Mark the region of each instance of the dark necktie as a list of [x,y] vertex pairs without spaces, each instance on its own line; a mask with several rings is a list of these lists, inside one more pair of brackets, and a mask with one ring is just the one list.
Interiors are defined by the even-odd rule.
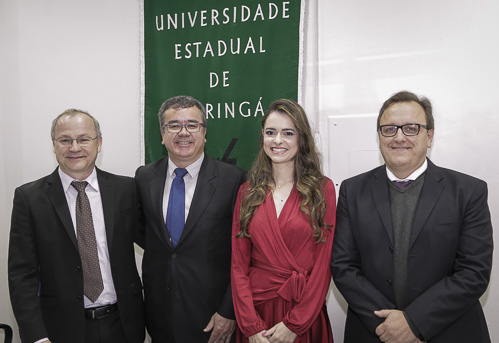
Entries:
[[171,186],[168,206],[166,224],[168,232],[170,236],[172,245],[176,247],[182,233],[185,223],[185,185],[183,177],[187,174],[187,170],[183,168],[175,168],[175,177]]
[[104,289],[97,250],[97,246],[91,210],[89,200],[86,194],[85,189],[88,183],[84,182],[73,181],[71,184],[78,192],[76,203],[76,225],[78,246],[82,265],[84,284],[84,295],[93,303],[96,301]]
[[402,188],[403,188],[410,184],[413,180],[400,181],[398,180],[393,180],[392,182],[396,185]]

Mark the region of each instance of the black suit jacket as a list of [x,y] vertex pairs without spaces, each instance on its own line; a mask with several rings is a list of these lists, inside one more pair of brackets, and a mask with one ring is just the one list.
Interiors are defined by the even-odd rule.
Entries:
[[[404,310],[419,330],[426,341],[433,343],[448,343],[491,342],[479,298],[487,288],[491,270],[493,245],[491,220],[487,202],[487,183],[470,176],[436,166],[428,159],[428,167],[416,212],[411,234],[408,261],[408,295],[410,303]],[[337,211],[337,223],[331,265],[335,284],[349,304],[345,333],[345,342],[379,342],[374,332],[376,327],[384,321],[374,315],[373,310],[396,308],[392,286],[393,270],[393,230],[391,217],[389,188],[385,165],[347,180],[341,186]]]
[[[10,236],[8,269],[11,302],[20,331],[22,341],[31,343],[47,336],[53,343],[85,343],[85,320],[83,294],[83,276],[75,231],[60,178],[57,169],[50,175],[17,188],[15,192]],[[117,295],[120,317],[127,336],[130,343],[143,342],[145,334],[143,310],[142,286],[136,267],[133,237],[136,229],[135,194],[133,178],[113,175],[97,169],[97,175],[101,194],[112,275]]]
[[211,158],[205,155],[200,171],[185,227],[178,243],[175,249],[171,244],[166,227],[162,208],[163,196],[168,164],[167,157],[138,169],[135,176],[141,207],[144,215],[145,227],[145,248],[142,266],[146,308],[146,326],[154,342],[207,342],[211,333],[202,332],[215,311],[224,317],[234,319],[230,282],[231,232],[233,210],[239,186],[245,181],[246,171]]

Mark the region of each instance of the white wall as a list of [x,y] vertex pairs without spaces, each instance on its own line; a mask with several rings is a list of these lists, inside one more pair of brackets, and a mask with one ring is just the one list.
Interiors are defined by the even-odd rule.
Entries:
[[[97,164],[107,171],[132,176],[140,163],[140,0],[46,0],[42,1],[30,0],[0,0],[0,139],[1,144],[0,193],[0,321],[15,326],[8,295],[7,276],[7,245],[14,188],[52,172],[57,165],[52,150],[50,135],[50,126],[53,118],[68,108],[77,108],[88,111],[99,120],[103,133],[103,148]],[[20,342],[16,331],[15,342]],[[4,338],[0,332],[0,342]]]
[[[397,90],[408,89],[428,96],[434,101],[437,130],[431,157],[435,163],[471,174],[486,180],[489,185],[489,197],[493,220],[499,216],[499,195],[498,150],[493,129],[499,127],[499,116],[495,111],[499,98],[492,92],[499,73],[496,63],[499,54],[494,34],[499,28],[495,20],[499,12],[495,0],[449,1],[354,0],[350,1],[318,0],[318,94],[314,93],[314,82],[307,78],[304,104],[321,133],[320,137],[327,175],[337,183],[346,177],[368,169],[379,161],[372,118],[384,100]],[[87,110],[100,121],[103,132],[103,150],[97,163],[100,167],[114,173],[132,175],[140,162],[140,0],[43,0],[0,0],[0,162],[0,321],[15,326],[8,296],[6,259],[13,191],[15,187],[50,173],[56,166],[49,135],[50,123],[55,116],[71,106]],[[495,279],[499,273],[496,259],[491,285],[483,301],[493,341],[499,340],[499,329],[491,325],[499,321],[499,290]],[[343,299],[333,288],[328,303],[336,342],[342,342],[345,307]],[[314,61],[308,61],[306,73],[313,73]],[[310,43],[307,47],[313,58],[316,46]]]
[[[487,181],[489,189],[489,204],[494,228],[499,226],[499,145],[496,138],[499,125],[497,86],[499,75],[499,47],[497,43],[499,3],[494,0],[467,1],[443,0],[438,1],[424,0],[417,1],[381,0],[377,1],[357,0],[349,1],[319,0],[319,103],[322,143],[327,169],[326,173],[338,184],[346,178],[371,169],[382,163],[376,136],[376,117],[381,105],[391,94],[404,89],[428,96],[433,103],[436,123],[435,138],[430,157],[435,164],[470,174]],[[495,253],[491,282],[488,290],[481,300],[484,307],[493,343],[499,340],[499,285],[497,281],[499,273],[499,258]],[[342,343],[346,305],[334,286],[328,304],[335,340]],[[499,241],[499,233],[495,233],[495,242]]]

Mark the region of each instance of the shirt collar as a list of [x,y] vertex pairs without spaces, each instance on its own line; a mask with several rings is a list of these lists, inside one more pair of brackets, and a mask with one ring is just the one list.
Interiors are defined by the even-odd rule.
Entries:
[[[203,160],[204,160],[204,152],[198,159],[189,165],[185,168],[187,170],[189,177],[194,178],[199,174]],[[168,175],[169,175],[174,178],[175,177],[174,170],[179,167],[177,166],[176,166],[174,162],[169,158],[168,169]]]
[[393,174],[394,173],[390,171],[388,167],[386,167],[386,169],[387,175],[391,182],[392,181],[402,181],[415,180],[426,171],[428,165],[427,160],[426,158],[422,166],[417,169],[406,178],[404,179],[400,179]]
[[95,166],[91,174],[84,180],[77,180],[68,175],[61,170],[61,168],[58,168],[58,172],[65,192],[72,187],[71,184],[72,181],[86,181],[95,191],[99,192],[99,186]]

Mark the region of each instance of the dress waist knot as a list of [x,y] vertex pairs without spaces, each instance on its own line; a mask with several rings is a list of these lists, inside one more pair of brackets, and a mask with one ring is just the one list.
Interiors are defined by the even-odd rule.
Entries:
[[286,269],[280,266],[270,265],[262,261],[254,260],[252,262],[252,267],[260,270],[259,277],[263,277],[268,278],[269,282],[275,285],[274,292],[283,299],[289,302],[299,303],[302,299],[306,284],[309,276],[307,271],[303,270],[299,271]]

